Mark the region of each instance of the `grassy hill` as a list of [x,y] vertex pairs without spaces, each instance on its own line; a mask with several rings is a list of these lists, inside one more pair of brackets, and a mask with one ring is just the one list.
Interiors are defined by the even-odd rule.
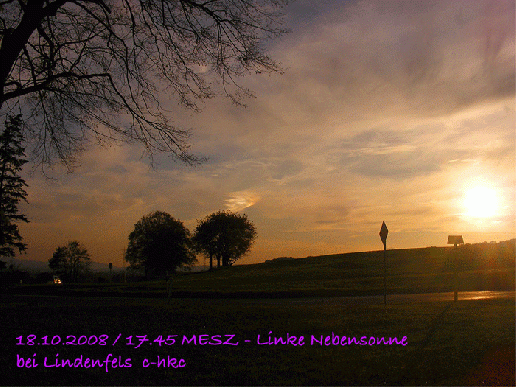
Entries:
[[[366,252],[319,256],[300,259],[277,259],[261,264],[236,266],[219,270],[212,273],[200,273],[174,279],[174,286],[177,290],[235,292],[257,292],[305,295],[354,295],[379,294],[383,292],[383,251]],[[458,263],[460,290],[514,290],[515,240],[493,244],[477,244],[461,246],[457,251],[452,247],[432,247],[416,249],[387,250],[387,262],[388,288],[394,293],[452,291],[454,267]]]
[[[0,339],[3,349],[0,360],[7,372],[0,373],[0,385],[31,385],[35,379],[42,385],[400,385],[514,385],[514,299],[459,300],[452,302],[414,300],[406,303],[356,303],[317,299],[295,302],[286,298],[269,301],[246,298],[383,294],[383,251],[376,251],[294,259],[276,259],[262,264],[235,266],[209,272],[176,274],[171,281],[173,300],[166,300],[167,286],[166,281],[17,286],[9,291],[39,296],[0,297],[0,324],[6,333]],[[455,257],[460,262],[460,290],[491,290],[514,289],[514,240],[496,244],[467,245],[456,251],[452,248],[429,248],[388,251],[388,293],[452,291]],[[41,365],[45,355],[51,359],[105,359],[109,356],[132,360],[131,368],[59,368],[45,368]],[[309,339],[313,337],[407,337],[408,345],[312,345]],[[241,346],[182,344],[179,338],[175,345],[162,345],[153,340],[162,337],[234,334]],[[141,366],[144,358],[156,362],[157,356],[184,358],[188,366],[183,369]],[[290,335],[306,337],[306,345],[258,345],[257,337],[286,337]],[[38,358],[38,368],[19,368],[17,358]],[[101,335],[109,337],[109,345],[88,345]],[[78,345],[51,344],[71,337],[77,338]],[[40,346],[28,344],[28,333],[38,338]],[[84,297],[88,295],[129,296],[134,298]],[[138,337],[147,337],[150,341],[136,348]],[[44,293],[80,297],[40,297]],[[20,335],[27,345],[17,345]]]
[[[172,297],[288,297],[367,295],[383,294],[383,251],[372,251],[310,257],[299,259],[274,259],[264,263],[221,268],[212,272],[180,273],[173,276],[170,289]],[[456,249],[452,247],[432,247],[413,249],[387,250],[387,283],[388,293],[408,293],[445,292],[454,290],[454,271],[456,266],[459,274],[459,290],[515,290],[515,239],[497,243],[467,244]],[[23,286],[12,290],[16,292],[33,292],[93,295],[124,295],[165,297],[167,293],[167,284],[164,280],[129,283],[83,284],[66,284],[62,286]]]

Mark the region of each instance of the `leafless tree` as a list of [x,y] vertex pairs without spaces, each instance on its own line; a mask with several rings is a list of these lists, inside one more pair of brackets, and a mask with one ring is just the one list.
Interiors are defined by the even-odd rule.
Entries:
[[23,109],[30,137],[36,144],[37,158],[46,163],[57,157],[66,162],[80,148],[82,141],[92,135],[100,139],[119,139],[142,142],[150,155],[159,150],[169,152],[187,164],[199,161],[188,149],[189,132],[173,125],[158,96],[175,93],[182,105],[194,110],[199,109],[199,101],[221,93],[239,104],[250,92],[237,82],[239,76],[250,73],[280,71],[279,66],[265,52],[263,43],[286,32],[281,26],[283,11],[287,0],[0,0],[0,109]]

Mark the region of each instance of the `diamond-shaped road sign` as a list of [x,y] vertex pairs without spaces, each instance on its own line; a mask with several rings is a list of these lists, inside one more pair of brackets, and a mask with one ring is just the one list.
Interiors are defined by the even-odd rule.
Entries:
[[388,233],[388,229],[385,223],[386,222],[383,222],[381,228],[380,232],[379,234],[382,241],[385,246],[387,238]]

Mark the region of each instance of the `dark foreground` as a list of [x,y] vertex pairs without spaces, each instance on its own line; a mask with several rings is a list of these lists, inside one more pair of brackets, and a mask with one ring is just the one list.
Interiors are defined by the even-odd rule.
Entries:
[[[320,301],[300,302],[296,299],[253,301],[238,299],[170,299],[21,296],[3,296],[0,301],[0,323],[3,328],[0,385],[514,385],[515,299],[513,294],[501,299],[461,299],[457,302],[413,299],[408,302],[393,302],[384,307],[382,302],[356,302]],[[391,344],[367,344],[382,338],[391,339]],[[346,344],[349,337],[355,337],[357,343]]]

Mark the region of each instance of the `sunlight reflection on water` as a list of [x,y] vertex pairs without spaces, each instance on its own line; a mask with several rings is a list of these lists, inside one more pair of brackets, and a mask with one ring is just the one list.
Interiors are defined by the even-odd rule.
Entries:
[[[302,304],[338,304],[342,303],[361,304],[372,304],[383,303],[383,296],[359,296],[357,297],[325,297],[282,299],[265,299],[247,300],[246,303],[266,303],[299,305]],[[387,295],[387,304],[403,304],[415,302],[449,301],[453,301],[454,297],[454,292],[448,292],[444,293],[407,294],[399,294]],[[504,299],[515,298],[515,291],[468,291],[458,292],[458,301],[466,300],[499,299]]]
[[491,291],[477,291],[473,292],[467,292],[459,293],[459,297],[464,300],[477,300],[481,299],[504,298],[510,298],[515,296],[514,292]]

